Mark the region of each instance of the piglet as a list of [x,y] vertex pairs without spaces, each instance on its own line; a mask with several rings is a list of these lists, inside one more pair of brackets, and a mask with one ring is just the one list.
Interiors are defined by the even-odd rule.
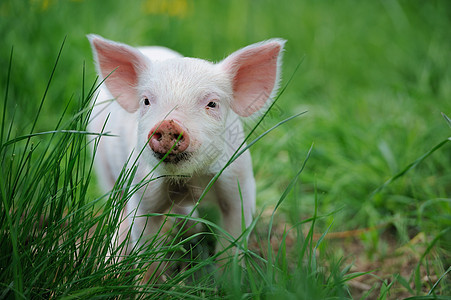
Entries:
[[[181,214],[189,214],[208,183],[224,166],[244,140],[243,127],[239,117],[248,117],[267,106],[275,95],[279,85],[282,54],[285,40],[273,39],[248,46],[233,53],[217,64],[200,59],[183,57],[175,51],[161,47],[143,47],[137,48],[105,39],[97,35],[89,35],[98,75],[105,80],[101,87],[92,112],[89,129],[95,132],[105,131],[117,136],[105,136],[101,138],[95,157],[95,164],[100,184],[107,191],[112,189],[125,164],[137,160],[137,171],[133,181],[139,182],[144,178],[153,179],[132,196],[126,205],[124,214],[129,220],[121,225],[120,231],[127,231],[131,225],[131,245],[144,242],[159,232],[164,217],[146,217],[150,214],[170,212]],[[224,228],[233,238],[238,238],[242,232],[242,214],[246,227],[250,225],[255,210],[256,188],[250,153],[246,151],[224,170],[202,201],[213,200],[219,207]],[[217,251],[228,246],[224,241],[218,242]]]

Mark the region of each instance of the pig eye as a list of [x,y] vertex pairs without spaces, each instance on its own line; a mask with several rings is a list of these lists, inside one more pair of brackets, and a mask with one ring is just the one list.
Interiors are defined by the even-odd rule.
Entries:
[[144,98],[144,105],[146,105],[146,106],[150,105],[150,102],[148,98]]
[[217,103],[212,101],[207,104],[207,108],[215,108],[217,105]]

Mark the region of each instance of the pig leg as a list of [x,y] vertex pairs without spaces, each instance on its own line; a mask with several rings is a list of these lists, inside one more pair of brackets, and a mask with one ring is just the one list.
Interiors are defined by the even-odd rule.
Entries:
[[[164,186],[161,181],[156,180],[143,187],[145,189],[145,196],[143,196],[141,190],[131,196],[127,204],[126,208],[128,215],[128,223],[131,228],[131,243],[128,247],[128,252],[135,246],[137,251],[140,247],[144,252],[147,247],[143,247],[149,242],[154,243],[153,247],[157,248],[161,243],[159,237],[163,232],[163,226],[164,216],[149,216],[149,214],[164,214],[170,206],[170,204],[164,192]],[[165,265],[158,262],[150,263],[146,266],[147,270],[144,275],[143,282],[155,281],[153,279],[158,279],[165,268]],[[155,260],[159,260],[157,256]]]
[[[243,232],[242,216],[244,216],[245,226],[247,228],[251,224],[256,202],[255,179],[254,180],[249,154],[245,153],[242,161],[232,165],[230,170],[226,169],[216,183],[215,186],[220,209],[222,214],[222,218],[224,229],[236,240]],[[223,249],[229,247],[230,243],[226,238],[220,238],[215,251],[219,252]],[[232,251],[228,251],[221,256],[220,260],[230,255],[234,252],[232,247]]]

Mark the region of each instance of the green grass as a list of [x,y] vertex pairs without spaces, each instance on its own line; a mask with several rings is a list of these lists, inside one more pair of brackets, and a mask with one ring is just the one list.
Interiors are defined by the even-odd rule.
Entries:
[[[131,3],[91,1],[7,1],[0,2],[0,34],[4,43],[0,50],[0,88],[2,125],[1,138],[1,191],[0,298],[99,297],[134,293],[138,296],[196,297],[265,298],[273,295],[309,299],[334,297],[393,298],[450,294],[451,228],[451,127],[441,113],[451,117],[451,73],[450,4],[446,1],[303,1],[282,3],[274,1],[135,1]],[[135,45],[154,44],[167,46],[185,55],[219,61],[229,53],[248,44],[273,37],[288,39],[284,57],[283,86],[294,76],[276,105],[252,135],[253,139],[279,122],[303,111],[309,112],[274,129],[251,147],[258,188],[258,207],[263,215],[257,217],[249,245],[242,243],[246,266],[244,270],[232,261],[230,270],[219,276],[203,276],[201,270],[212,268],[212,257],[158,286],[135,287],[144,261],[152,259],[135,253],[129,259],[113,264],[105,259],[108,243],[120,218],[119,209],[128,199],[119,195],[132,174],[125,174],[115,193],[103,196],[96,187],[85,130],[89,109],[89,100],[96,76],[88,43],[86,33],[97,33],[111,39]],[[183,236],[170,242],[168,248],[151,252],[154,258],[174,251],[181,261],[180,249],[195,242]],[[358,276],[355,280],[368,284],[372,289],[360,290],[349,281],[354,275],[371,271],[372,276]],[[394,255],[409,257],[398,269],[390,269],[389,264]],[[342,232],[346,238],[333,239],[333,232]],[[64,40],[58,65],[54,61]],[[299,177],[299,173],[313,144],[308,160]],[[354,229],[369,229],[354,235]],[[190,273],[199,274],[192,282]]]

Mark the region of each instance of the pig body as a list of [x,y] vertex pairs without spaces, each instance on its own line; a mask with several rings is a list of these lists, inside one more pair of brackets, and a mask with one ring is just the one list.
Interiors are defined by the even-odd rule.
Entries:
[[[209,182],[224,166],[244,140],[243,128],[239,117],[246,117],[262,108],[277,90],[280,75],[281,53],[285,41],[276,39],[242,48],[218,64],[199,59],[183,57],[172,50],[160,47],[135,48],[107,40],[95,35],[89,36],[100,77],[106,79],[100,90],[91,115],[89,130],[96,132],[107,132],[118,137],[101,137],[95,158],[95,162],[100,184],[108,191],[112,189],[124,165],[129,161],[129,168],[136,159],[138,168],[134,180],[135,184],[146,178],[152,180],[133,195],[126,205],[125,214],[129,220],[121,226],[124,232],[131,223],[132,244],[152,237],[159,231],[163,218],[145,216],[154,213],[164,213],[170,210],[174,213],[189,214]],[[223,227],[235,238],[240,236],[243,225],[250,226],[255,208],[256,189],[249,150],[245,152],[223,171],[203,201],[208,199],[216,202],[221,210]],[[241,224],[243,212],[245,224]]]

